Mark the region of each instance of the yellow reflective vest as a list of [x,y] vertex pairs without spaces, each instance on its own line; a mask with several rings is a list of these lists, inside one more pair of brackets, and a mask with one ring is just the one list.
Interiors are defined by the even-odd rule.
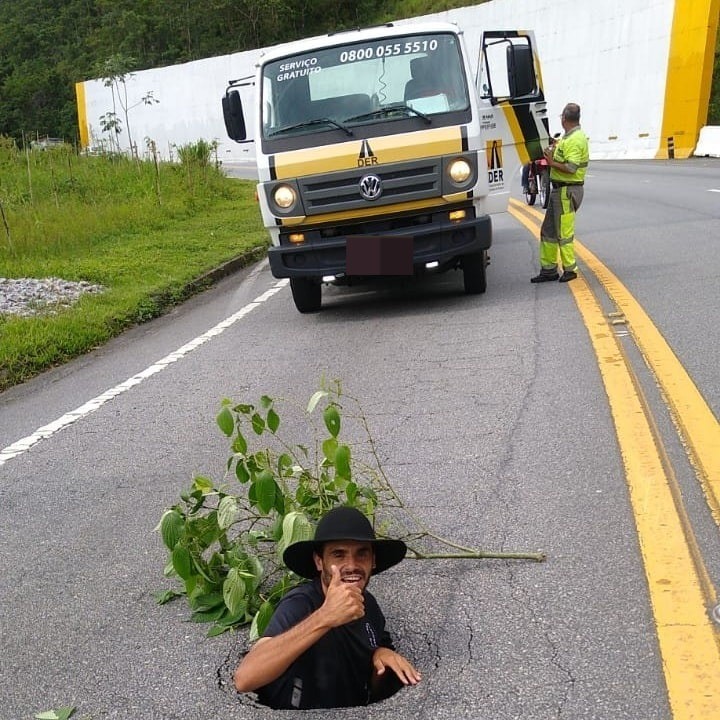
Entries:
[[576,126],[570,130],[561,138],[556,143],[553,155],[553,159],[557,162],[569,164],[575,171],[571,173],[563,172],[554,167],[550,169],[550,181],[569,183],[583,183],[589,162],[589,146],[587,137],[580,127]]

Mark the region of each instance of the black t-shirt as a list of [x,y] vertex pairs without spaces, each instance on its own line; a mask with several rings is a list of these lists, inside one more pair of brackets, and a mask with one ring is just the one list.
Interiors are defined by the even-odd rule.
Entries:
[[[385,629],[385,619],[374,597],[364,591],[365,616],[361,619],[330,630],[292,664],[282,676],[257,691],[260,702],[276,709],[303,709],[341,707],[363,705],[369,703],[369,683],[371,675],[373,651],[380,646],[394,648],[389,635]],[[321,606],[324,598],[320,580],[316,579],[291,590],[280,602],[264,634],[265,637],[274,637],[293,627]]]

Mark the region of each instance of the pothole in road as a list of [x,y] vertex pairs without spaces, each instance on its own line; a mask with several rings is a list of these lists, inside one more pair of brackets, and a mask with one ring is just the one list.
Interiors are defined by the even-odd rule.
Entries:
[[[413,663],[421,671],[423,684],[428,682],[434,671],[438,668],[440,660],[438,642],[436,637],[420,631],[406,621],[388,618],[388,624],[396,649]],[[254,694],[246,693],[239,693],[235,690],[232,677],[235,669],[247,651],[247,634],[242,634],[233,648],[217,670],[217,684],[220,691],[235,698],[239,704],[259,710],[266,710],[271,713],[270,708],[259,703]],[[401,701],[402,691],[394,696],[396,701]]]

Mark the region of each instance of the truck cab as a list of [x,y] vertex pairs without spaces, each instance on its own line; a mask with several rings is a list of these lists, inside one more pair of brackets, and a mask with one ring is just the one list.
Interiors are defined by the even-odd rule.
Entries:
[[492,242],[491,212],[505,211],[512,181],[523,164],[541,155],[547,139],[547,119],[533,34],[508,31],[484,33],[474,71],[461,30],[453,24],[433,23],[378,27],[307,39],[274,48],[260,59],[254,79],[230,83],[223,101],[226,128],[232,140],[256,142],[259,206],[272,243],[268,253],[271,271],[277,278],[289,278],[295,304],[300,313],[320,310],[323,282],[349,282],[370,276],[412,275],[456,269],[462,271],[465,293],[478,294],[486,291],[487,252]]

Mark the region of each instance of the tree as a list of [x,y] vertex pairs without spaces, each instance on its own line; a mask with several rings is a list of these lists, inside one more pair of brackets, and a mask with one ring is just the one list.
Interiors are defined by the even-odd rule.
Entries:
[[120,151],[119,136],[124,128],[118,116],[118,104],[122,111],[131,155],[137,155],[137,148],[133,141],[129,115],[131,109],[141,104],[151,105],[160,102],[154,96],[153,91],[147,92],[140,101],[131,105],[129,104],[127,82],[132,76],[131,69],[135,66],[137,61],[133,58],[120,53],[116,53],[107,59],[98,67],[98,71],[101,75],[105,86],[111,89],[113,109],[100,117],[102,131],[110,133],[111,143],[114,142],[117,151]]

